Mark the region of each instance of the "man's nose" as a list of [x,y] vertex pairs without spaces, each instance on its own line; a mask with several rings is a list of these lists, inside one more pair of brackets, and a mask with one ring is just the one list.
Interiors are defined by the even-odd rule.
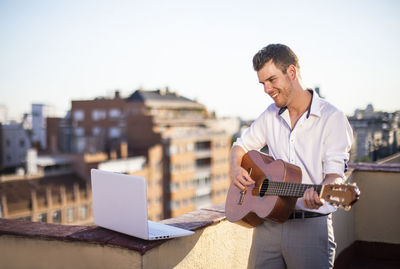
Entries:
[[264,84],[264,92],[268,94],[271,92],[272,88],[271,83],[267,82],[265,83]]

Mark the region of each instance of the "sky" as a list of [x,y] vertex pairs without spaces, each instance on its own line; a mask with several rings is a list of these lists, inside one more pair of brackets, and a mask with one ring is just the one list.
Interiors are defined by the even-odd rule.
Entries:
[[167,87],[183,96],[196,100],[221,117],[230,116],[253,120],[273,101],[264,92],[252,67],[252,58],[257,51],[271,43],[287,44],[297,55],[300,61],[302,81],[305,87],[319,87],[324,98],[351,116],[356,108],[364,108],[370,103],[378,110],[392,112],[400,109],[400,1],[392,0],[280,1],[192,0],[102,1],[76,0],[42,1],[0,0],[0,103],[8,108],[9,118],[20,119],[23,113],[30,113],[31,103],[41,103],[55,107],[57,116],[63,116],[71,106],[71,100],[86,100],[101,96],[111,96],[117,88],[123,97],[127,97],[140,87],[149,90]]

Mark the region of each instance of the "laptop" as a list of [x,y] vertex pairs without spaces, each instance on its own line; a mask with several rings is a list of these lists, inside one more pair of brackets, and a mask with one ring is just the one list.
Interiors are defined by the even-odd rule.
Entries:
[[95,224],[102,227],[122,233],[147,240],[156,240],[191,235],[195,232],[164,224],[150,221],[149,221],[147,211],[147,186],[145,178],[137,176],[123,174],[95,169],[91,169],[92,197],[94,220]]

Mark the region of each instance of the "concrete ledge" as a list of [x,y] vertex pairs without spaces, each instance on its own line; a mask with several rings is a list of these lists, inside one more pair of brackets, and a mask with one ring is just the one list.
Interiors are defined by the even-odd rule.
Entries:
[[[140,239],[96,226],[72,226],[34,222],[19,220],[0,219],[0,236],[5,235],[11,235],[32,238],[67,241],[78,241],[96,244],[114,246],[128,249],[136,251],[143,255],[149,250],[153,248],[161,245],[167,241],[175,239],[149,241]],[[176,218],[163,220],[162,223],[194,231],[204,228],[213,224],[219,222],[225,218],[223,205],[216,206],[194,211]]]
[[400,173],[400,163],[387,163],[383,164],[375,163],[349,163],[350,170],[351,169],[352,169],[356,171],[378,172],[389,172]]
[[191,212],[176,218],[162,221],[167,224],[196,231],[194,235],[165,240],[148,241],[129,236],[95,226],[67,226],[54,224],[36,223],[27,221],[0,219],[0,268],[38,268],[42,269],[53,268],[73,268],[77,269],[90,268],[152,268],[165,269],[174,268],[178,269],[193,268],[246,268],[253,230],[225,221],[224,204]]

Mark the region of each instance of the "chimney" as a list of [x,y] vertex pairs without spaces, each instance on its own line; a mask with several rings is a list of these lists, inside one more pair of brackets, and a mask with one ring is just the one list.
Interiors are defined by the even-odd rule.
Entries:
[[115,97],[113,98],[117,99],[120,99],[120,92],[121,91],[117,90],[115,92]]

